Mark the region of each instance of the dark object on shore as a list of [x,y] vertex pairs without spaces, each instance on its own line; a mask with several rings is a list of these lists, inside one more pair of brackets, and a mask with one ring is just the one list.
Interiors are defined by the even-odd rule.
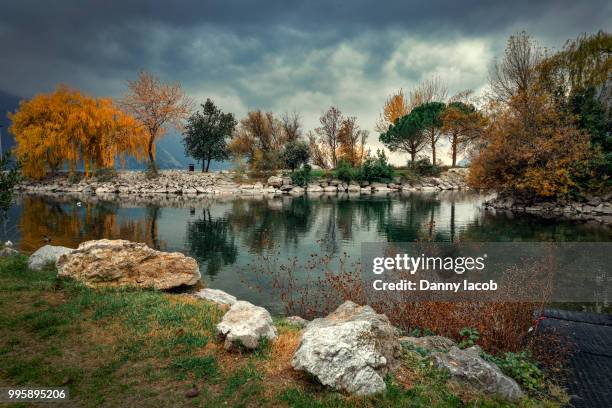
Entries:
[[193,398],[198,396],[200,392],[199,391],[194,385],[192,388],[185,393],[185,397],[189,398]]
[[194,172],[195,170],[195,165],[192,163],[191,162],[188,166],[188,171],[190,172]]
[[612,349],[612,328],[610,324],[612,317],[608,315],[595,314],[580,312],[573,312],[547,309],[544,314],[545,318],[540,325],[540,329],[553,329],[562,334],[574,343],[575,351],[569,360],[569,367],[572,373],[568,386],[569,392],[572,396],[572,406],[579,408],[589,408],[610,407],[609,403],[612,399]]

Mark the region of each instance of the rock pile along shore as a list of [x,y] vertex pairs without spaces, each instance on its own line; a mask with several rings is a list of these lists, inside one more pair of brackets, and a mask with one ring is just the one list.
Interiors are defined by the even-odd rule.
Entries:
[[559,200],[555,201],[535,200],[527,200],[518,198],[504,194],[500,194],[496,197],[484,203],[485,209],[494,210],[498,210],[533,214],[544,217],[566,218],[571,219],[593,221],[608,225],[612,224],[612,192],[601,197],[593,196],[587,196],[577,200]]
[[66,176],[59,176],[41,181],[25,181],[16,186],[16,191],[37,193],[46,192],[77,193],[91,194],[144,195],[156,194],[192,196],[210,194],[216,195],[231,194],[253,195],[258,194],[272,194],[334,193],[343,192],[365,194],[405,191],[425,191],[464,190],[468,189],[465,179],[468,169],[451,169],[437,177],[427,177],[417,181],[411,181],[396,177],[393,183],[362,183],[352,182],[348,183],[335,179],[318,179],[303,187],[294,185],[290,177],[270,176],[265,183],[259,182],[254,183],[236,182],[237,174],[224,172],[216,173],[195,173],[180,171],[162,171],[157,179],[147,179],[142,172],[119,172],[117,177],[110,181],[98,181],[94,179],[84,179],[76,183],[70,183]]

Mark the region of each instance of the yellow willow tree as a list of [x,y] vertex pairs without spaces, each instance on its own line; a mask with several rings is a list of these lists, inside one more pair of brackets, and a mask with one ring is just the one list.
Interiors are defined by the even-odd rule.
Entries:
[[143,124],[148,135],[148,139],[145,147],[149,162],[150,170],[156,173],[157,169],[155,162],[155,141],[164,134],[168,126],[174,126],[178,131],[182,130],[183,122],[188,119],[193,109],[193,102],[186,94],[179,83],[167,84],[147,72],[140,72],[137,80],[128,82],[128,91],[121,101],[122,108]]
[[116,159],[131,155],[141,158],[144,152],[145,134],[142,125],[133,118],[115,107],[110,99],[93,98],[62,85],[52,94],[40,94],[29,100],[21,102],[18,111],[8,115],[12,122],[10,130],[15,137],[17,144],[15,151],[17,158],[22,161],[24,176],[39,179],[45,177],[48,171],[53,172],[67,164],[73,172],[81,160],[88,176],[92,169],[113,166]]

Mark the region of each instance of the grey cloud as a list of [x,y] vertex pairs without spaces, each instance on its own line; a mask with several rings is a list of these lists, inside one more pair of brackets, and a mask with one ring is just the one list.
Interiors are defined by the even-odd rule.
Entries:
[[391,90],[408,87],[434,73],[444,77],[455,91],[462,87],[480,88],[486,83],[486,70],[494,56],[502,52],[506,36],[518,30],[526,29],[546,45],[560,47],[565,40],[584,32],[591,32],[612,26],[612,5],[605,1],[503,1],[469,0],[421,1],[309,0],[298,2],[275,0],[260,1],[244,0],[126,1],[64,0],[60,2],[25,0],[4,1],[0,18],[0,90],[23,96],[53,89],[57,83],[68,83],[95,94],[117,96],[124,90],[125,80],[135,77],[138,70],[146,69],[167,80],[180,80],[187,90],[201,99],[211,95],[225,104],[224,108],[241,115],[248,109],[258,108],[275,110],[296,109],[303,112],[307,126],[315,126],[317,114],[332,102],[359,118],[363,126],[371,130],[383,99]]

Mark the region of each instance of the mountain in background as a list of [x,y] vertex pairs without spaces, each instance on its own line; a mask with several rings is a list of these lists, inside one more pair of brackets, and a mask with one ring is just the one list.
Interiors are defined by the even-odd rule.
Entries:
[[15,144],[14,138],[8,134],[8,128],[10,125],[10,121],[7,116],[8,112],[12,112],[16,110],[19,104],[21,98],[15,95],[9,94],[0,90],[0,125],[2,125],[0,132],[2,137],[1,140],[2,151],[4,152],[12,148]]
[[[156,142],[156,158],[158,165],[161,169],[187,169],[189,164],[194,163],[198,169],[198,162],[192,158],[185,155],[183,146],[181,142],[182,136],[175,131],[171,131]],[[15,95],[0,91],[0,125],[3,126],[0,132],[2,133],[1,144],[3,152],[14,147],[15,143],[14,137],[7,132],[10,125],[10,121],[7,116],[7,112],[14,112],[18,107],[21,98]],[[212,161],[210,168],[212,170],[226,170],[232,167],[230,162],[218,162]],[[133,159],[126,160],[126,169],[145,169],[146,163],[140,163]]]

